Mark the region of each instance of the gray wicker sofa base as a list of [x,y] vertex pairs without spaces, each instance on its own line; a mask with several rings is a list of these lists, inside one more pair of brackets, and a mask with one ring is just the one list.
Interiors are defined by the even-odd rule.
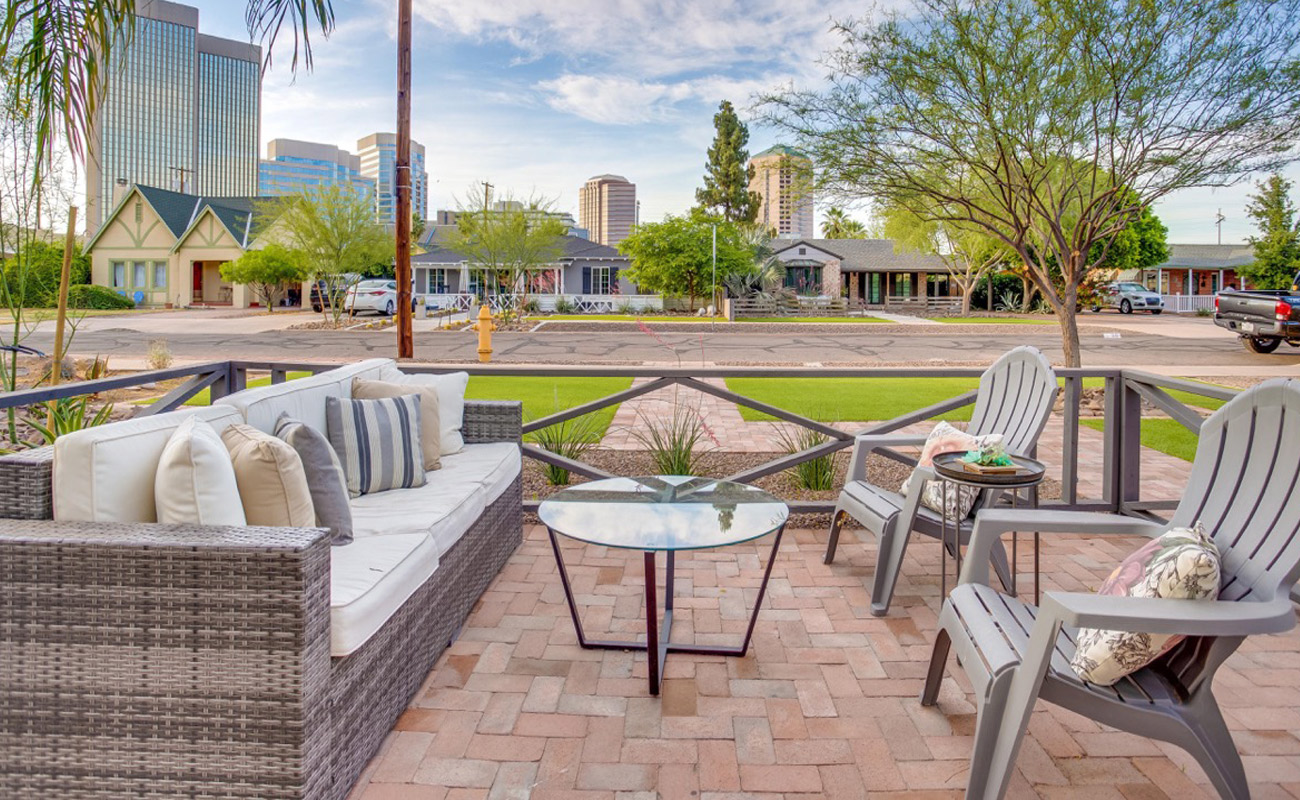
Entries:
[[[360,649],[342,658],[330,657],[330,545],[324,530],[51,522],[48,453],[0,458],[0,490],[7,500],[0,525],[0,797],[118,798],[176,797],[345,798],[483,592],[522,540],[521,481],[516,478],[441,558],[438,569]],[[467,442],[519,441],[520,407],[515,403],[469,402],[463,428]]]

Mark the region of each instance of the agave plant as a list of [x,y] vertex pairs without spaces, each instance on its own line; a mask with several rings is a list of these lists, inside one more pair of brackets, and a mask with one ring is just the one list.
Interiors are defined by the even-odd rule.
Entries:
[[697,410],[676,402],[670,419],[642,416],[643,428],[633,431],[633,435],[650,454],[657,473],[665,475],[696,475],[700,467],[698,450],[709,440],[716,446],[718,441]]
[[34,407],[45,411],[44,420],[29,414],[24,421],[39,434],[42,440],[39,444],[51,444],[59,437],[68,433],[105,424],[111,417],[113,406],[109,404],[92,413],[93,409],[89,405],[90,396],[83,396],[72,398],[62,398]]

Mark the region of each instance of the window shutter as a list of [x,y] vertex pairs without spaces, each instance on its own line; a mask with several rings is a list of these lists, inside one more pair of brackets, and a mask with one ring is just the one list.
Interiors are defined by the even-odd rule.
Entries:
[[591,267],[582,267],[582,294],[591,294]]
[[615,267],[610,267],[610,283],[609,294],[620,294],[621,290],[619,286],[618,278],[619,268]]

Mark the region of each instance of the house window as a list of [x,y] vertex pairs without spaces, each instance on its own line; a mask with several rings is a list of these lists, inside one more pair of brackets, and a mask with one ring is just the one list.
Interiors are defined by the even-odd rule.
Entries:
[[822,291],[822,266],[786,266],[784,286],[791,289],[802,295],[819,295]]
[[613,281],[610,267],[593,267],[591,270],[591,279],[590,294],[603,295],[607,295],[612,294],[611,288]]
[[112,273],[111,280],[111,288],[122,289],[126,288],[126,265],[124,262],[116,261],[111,263],[111,269]]
[[143,289],[147,287],[148,283],[148,274],[146,261],[133,262],[132,277],[132,288],[139,289]]
[[805,247],[800,247],[799,250],[799,254],[802,255],[806,255],[807,253],[807,248]]
[[431,294],[445,294],[449,292],[447,280],[447,269],[430,269],[427,273],[427,292]]
[[163,261],[155,261],[153,264],[153,277],[152,288],[156,290],[165,290],[167,287],[167,263]]

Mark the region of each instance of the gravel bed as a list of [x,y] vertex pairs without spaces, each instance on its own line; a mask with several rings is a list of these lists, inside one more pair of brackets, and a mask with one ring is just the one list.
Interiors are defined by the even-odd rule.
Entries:
[[[850,454],[848,450],[835,454],[836,474],[833,491],[814,491],[798,487],[790,470],[758,479],[754,484],[784,500],[834,501],[846,478]],[[583,458],[587,463],[618,475],[643,475],[656,473],[650,454],[644,451],[593,449]],[[741,453],[712,451],[700,454],[698,472],[701,476],[720,478],[772,460],[783,453]],[[868,479],[874,483],[892,488],[899,486],[911,473],[910,467],[879,455],[871,455],[867,464]],[[564,487],[550,485],[544,477],[542,464],[525,457],[523,472],[523,497],[528,501],[543,499]],[[797,514],[790,517],[788,527],[815,529],[830,527],[830,514]],[[1060,497],[1060,483],[1050,478],[1045,480],[1040,491],[1040,499],[1055,499]],[[588,481],[586,477],[570,474],[570,485]],[[534,514],[528,514],[527,522],[537,522]]]

